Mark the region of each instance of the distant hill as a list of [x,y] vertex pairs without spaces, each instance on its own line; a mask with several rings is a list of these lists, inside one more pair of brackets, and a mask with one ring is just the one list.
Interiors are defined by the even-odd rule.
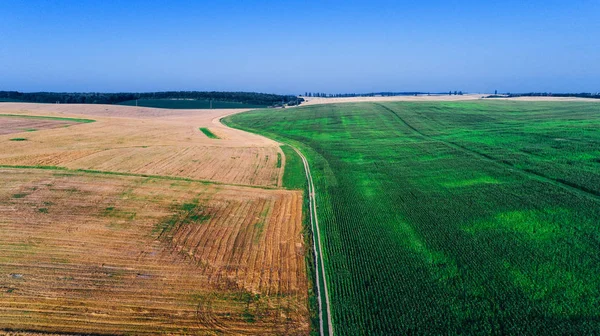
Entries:
[[82,104],[113,104],[134,105],[137,99],[139,106],[171,108],[210,108],[210,101],[213,101],[213,108],[250,108],[292,105],[300,104],[304,99],[291,95],[282,95],[248,92],[225,92],[177,91],[134,93],[78,93],[36,92],[26,93],[15,91],[0,91],[0,101],[13,101],[43,103]]

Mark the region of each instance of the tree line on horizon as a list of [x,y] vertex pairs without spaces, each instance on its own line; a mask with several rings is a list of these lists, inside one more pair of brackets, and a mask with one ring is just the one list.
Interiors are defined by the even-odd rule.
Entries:
[[304,97],[334,98],[363,97],[386,96],[407,96],[428,95],[432,94],[437,95],[442,95],[446,94],[451,95],[463,95],[463,91],[436,92],[435,93],[429,92],[420,92],[416,91],[414,92],[383,92],[361,93],[340,93],[332,94],[328,93],[312,92],[305,92]]
[[600,99],[600,92],[592,93],[588,93],[584,92],[580,93],[560,93],[538,92],[531,92],[529,93],[507,93],[506,96],[511,97],[568,97],[587,98],[591,98]]
[[241,103],[254,105],[275,106],[291,106],[300,104],[303,99],[293,95],[282,95],[251,92],[233,92],[201,91],[169,91],[161,92],[129,93],[125,92],[121,93],[79,92],[33,92],[27,93],[16,91],[0,91],[0,99],[24,102],[47,103],[76,104],[117,104],[132,100],[143,99],[178,99],[209,100]]

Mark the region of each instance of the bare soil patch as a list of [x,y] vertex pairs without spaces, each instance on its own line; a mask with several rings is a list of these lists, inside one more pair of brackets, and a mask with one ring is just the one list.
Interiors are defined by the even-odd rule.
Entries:
[[[306,100],[302,105],[334,104],[343,103],[372,102],[383,102],[406,101],[410,102],[427,101],[461,101],[485,99],[483,98],[490,95],[488,94],[467,94],[463,95],[430,95],[408,96],[386,96],[364,97],[331,98],[309,97],[302,97]],[[568,97],[515,97],[513,98],[493,98],[493,100],[504,100],[527,101],[583,101],[600,102],[599,99]]]
[[36,131],[40,130],[57,128],[77,124],[77,122],[73,122],[57,120],[47,120],[35,119],[12,117],[8,117],[0,116],[0,135]]

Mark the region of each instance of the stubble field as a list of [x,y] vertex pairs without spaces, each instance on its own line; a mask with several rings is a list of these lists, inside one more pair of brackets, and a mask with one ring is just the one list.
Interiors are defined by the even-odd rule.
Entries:
[[[29,117],[4,117],[21,121],[16,132],[43,117],[61,118],[70,126],[7,134],[0,137],[0,327],[4,332],[118,334],[307,334],[309,330],[308,287],[301,191],[281,189],[286,158],[277,144],[261,137],[226,128],[217,122],[218,115],[236,111],[187,111],[177,112],[123,107],[69,106],[4,104],[0,108],[4,114],[18,114]],[[209,139],[198,128],[207,127],[221,139]],[[64,118],[96,120],[87,123]],[[25,141],[10,141],[15,136],[24,137]]]
[[[226,128],[217,122],[218,117],[235,112],[235,110],[205,110],[201,113],[196,110],[166,110],[120,106],[88,105],[54,105],[9,103],[0,105],[0,122],[15,121],[20,118],[3,116],[1,114],[20,114],[29,117],[21,119],[21,123],[30,123],[31,128],[42,119],[31,117],[40,115],[66,119],[62,122],[85,117],[98,121],[71,127],[61,127],[50,130],[26,132],[20,135],[27,141],[7,143],[13,135],[0,136],[0,143],[7,144],[0,147],[0,165],[19,166],[53,166],[69,168],[153,175],[164,175],[234,184],[276,187],[281,186],[282,168],[277,165],[278,157],[283,156],[278,144],[262,137]],[[200,129],[205,126],[220,138],[211,140]]]

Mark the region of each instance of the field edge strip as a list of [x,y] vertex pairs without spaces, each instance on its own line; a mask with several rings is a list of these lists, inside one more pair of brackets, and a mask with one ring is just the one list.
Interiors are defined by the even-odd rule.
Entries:
[[[309,209],[311,224],[313,228],[313,238],[315,235],[315,231],[317,240],[313,239],[313,245],[315,256],[315,264],[319,306],[320,326],[320,331],[321,335],[325,335],[325,327],[327,328],[329,336],[333,336],[333,326],[331,318],[331,313],[329,297],[325,272],[323,257],[321,252],[322,246],[316,208],[316,203],[314,185],[308,162],[306,158],[296,147],[289,145],[301,158],[303,162],[306,176],[309,202]],[[327,326],[324,325],[322,296],[324,295],[327,314]],[[321,272],[322,276],[320,278],[317,264],[320,264]],[[321,291],[320,284],[321,280],[323,284],[323,292]]]
[[280,190],[283,188],[276,187],[240,184],[228,183],[216,181],[195,179],[183,177],[161,175],[143,174],[120,172],[107,171],[84,169],[72,169],[64,167],[56,166],[32,165],[6,165],[0,164],[0,169],[28,169],[51,170],[72,173],[82,173],[103,175],[124,176],[135,177],[152,178],[168,180],[191,182],[206,184],[211,184],[227,186],[231,186],[252,188],[270,190]]
[[96,120],[92,119],[77,118],[61,117],[46,116],[30,115],[8,114],[0,114],[0,117],[7,117],[20,118],[33,119],[52,120],[65,121],[69,121],[81,123],[89,123],[96,122]]

